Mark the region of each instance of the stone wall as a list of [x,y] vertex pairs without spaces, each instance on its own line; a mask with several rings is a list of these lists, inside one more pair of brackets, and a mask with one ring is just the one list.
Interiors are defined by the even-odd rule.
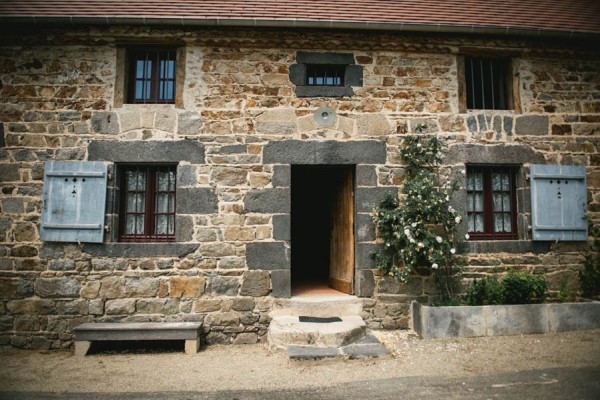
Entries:
[[[405,173],[398,156],[403,137],[421,123],[428,124],[428,133],[443,136],[451,146],[446,163],[455,171],[468,162],[490,162],[488,158],[523,164],[523,183],[529,162],[586,165],[590,219],[600,223],[600,60],[598,52],[586,51],[586,43],[364,33],[138,28],[47,28],[15,27],[1,32],[0,67],[1,126],[0,155],[0,344],[26,348],[60,348],[72,345],[72,327],[87,321],[203,321],[208,343],[252,343],[265,340],[273,296],[289,296],[290,264],[290,164],[356,164],[356,266],[357,294],[366,298],[364,317],[371,328],[408,328],[410,300],[426,301],[436,290],[428,276],[418,276],[405,285],[373,272],[368,255],[377,242],[369,213],[386,191],[396,191]],[[39,233],[44,160],[105,160],[113,172],[114,162],[178,162],[177,243],[155,244],[116,243],[114,180],[109,181],[105,244],[41,243]],[[546,273],[553,291],[565,283],[574,288],[588,243],[534,243],[528,230],[528,190],[519,197],[521,231],[519,241],[469,243],[466,279],[513,268]],[[182,105],[120,105],[118,50],[121,44],[145,41],[184,44],[185,60]],[[456,54],[473,48],[513,53],[520,113],[510,111],[460,112]],[[319,98],[297,97],[288,72],[299,51],[352,53],[363,70],[363,86],[353,87],[353,97]],[[333,126],[321,127],[314,122],[313,112],[324,105],[336,109],[338,119]]]

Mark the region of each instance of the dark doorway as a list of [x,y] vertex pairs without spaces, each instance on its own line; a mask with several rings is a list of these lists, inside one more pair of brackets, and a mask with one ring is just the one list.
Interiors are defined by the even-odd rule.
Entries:
[[301,292],[312,292],[319,288],[330,288],[349,294],[353,293],[354,273],[354,166],[292,166],[291,234],[292,244],[292,291],[296,293]]

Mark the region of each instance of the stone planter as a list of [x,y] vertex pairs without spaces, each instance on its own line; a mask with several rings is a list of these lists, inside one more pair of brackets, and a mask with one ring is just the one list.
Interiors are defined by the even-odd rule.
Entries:
[[517,305],[431,307],[422,305],[417,302],[411,303],[411,310],[413,329],[424,338],[496,336],[503,335],[532,334],[581,330],[600,328],[600,302],[596,301],[579,303],[541,304]]

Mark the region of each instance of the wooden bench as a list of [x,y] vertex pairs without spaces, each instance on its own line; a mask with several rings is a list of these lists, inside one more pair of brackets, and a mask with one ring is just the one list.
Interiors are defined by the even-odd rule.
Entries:
[[197,353],[200,347],[200,332],[202,323],[198,322],[158,322],[124,323],[117,322],[115,323],[84,323],[74,328],[75,336],[75,356],[85,356],[93,341],[114,341],[137,340],[185,340],[185,354],[193,354]]

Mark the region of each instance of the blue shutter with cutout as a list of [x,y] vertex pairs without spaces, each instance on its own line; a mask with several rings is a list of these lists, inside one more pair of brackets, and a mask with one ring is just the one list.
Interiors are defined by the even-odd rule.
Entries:
[[586,175],[585,166],[531,165],[530,172],[533,240],[556,241],[587,241],[588,235],[586,181]]
[[45,164],[44,179],[43,202],[40,232],[41,239],[46,241],[69,242],[84,242],[101,243],[103,239],[107,180],[107,165],[102,162],[47,161]]

